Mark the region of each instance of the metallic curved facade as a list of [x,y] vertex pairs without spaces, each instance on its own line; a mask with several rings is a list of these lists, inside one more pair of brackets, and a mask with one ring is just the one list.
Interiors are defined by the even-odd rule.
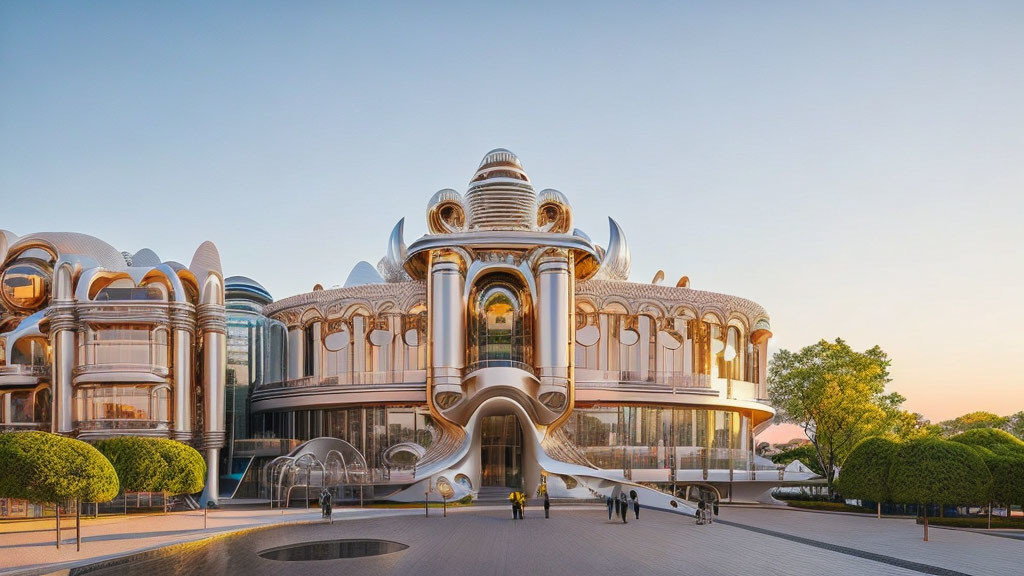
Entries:
[[[217,248],[208,242],[198,247],[189,266],[162,260],[150,249],[122,253],[99,239],[76,233],[0,234],[0,425],[5,429],[44,429],[89,440],[128,433],[176,438],[207,452],[207,496],[262,496],[286,504],[293,483],[359,477],[359,492],[376,499],[416,500],[438,485],[457,498],[489,486],[519,487],[533,494],[543,482],[553,496],[589,498],[628,486],[644,492],[645,505],[686,511],[676,487],[708,486],[728,495],[765,490],[780,479],[775,467],[754,457],[753,436],[774,414],[764,399],[770,320],[764,308],[745,298],[692,289],[685,275],[673,286],[662,285],[663,272],[650,284],[629,282],[630,252],[623,229],[609,217],[609,241],[603,248],[574,226],[569,196],[550,187],[536,194],[519,158],[498,148],[485,155],[464,193],[444,188],[427,200],[427,235],[406,244],[403,218],[392,228],[377,266],[360,261],[341,288],[321,288],[277,301],[256,281],[243,276],[224,277]],[[357,458],[297,446],[324,436],[359,453]],[[360,461],[357,476],[336,468]]]
[[45,430],[91,440],[121,435],[142,435],[172,438],[187,442],[205,452],[208,465],[208,498],[216,500],[219,452],[225,441],[224,415],[225,337],[225,294],[219,254],[209,241],[199,246],[188,268],[174,262],[163,262],[149,249],[124,254],[96,237],[75,233],[36,233],[20,237],[3,230],[0,254],[0,425],[3,430]]
[[[507,150],[497,149],[485,155],[464,196],[449,188],[439,191],[426,203],[427,235],[406,245],[402,220],[391,233],[380,266],[381,280],[293,296],[266,306],[262,312],[288,328],[286,379],[255,388],[250,399],[254,434],[303,442],[323,435],[341,438],[362,451],[378,497],[421,500],[424,486],[443,479],[470,493],[497,482],[533,490],[544,481],[553,494],[586,497],[623,483],[732,485],[778,479],[776,469],[753,456],[753,436],[774,414],[764,399],[770,320],[765,310],[751,300],[678,286],[627,282],[631,254],[622,228],[611,218],[608,247],[596,246],[587,234],[572,227],[572,210],[567,195],[549,188],[536,195],[520,160]],[[399,446],[412,447],[415,461],[407,470],[395,471],[385,456]]]

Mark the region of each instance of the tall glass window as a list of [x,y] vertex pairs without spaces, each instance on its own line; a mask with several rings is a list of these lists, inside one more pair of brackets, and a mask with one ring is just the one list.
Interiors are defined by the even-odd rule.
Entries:
[[517,366],[532,371],[532,319],[525,307],[526,296],[517,278],[507,274],[491,274],[474,289],[472,297],[473,313],[470,323],[469,365],[480,363],[491,366]]

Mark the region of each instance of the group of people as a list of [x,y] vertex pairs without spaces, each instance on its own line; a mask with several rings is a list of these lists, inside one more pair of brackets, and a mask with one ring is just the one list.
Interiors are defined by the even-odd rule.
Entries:
[[[527,500],[525,496],[522,492],[512,492],[509,497],[512,507],[513,519],[523,519],[523,514]],[[549,519],[550,509],[550,499],[545,487],[543,491],[543,506],[545,519]]]
[[637,520],[639,519],[640,504],[638,496],[635,490],[630,490],[628,497],[623,491],[617,498],[612,495],[607,496],[606,501],[609,521],[613,518],[613,511],[616,517],[620,517],[623,523],[627,523],[627,517],[631,506]]

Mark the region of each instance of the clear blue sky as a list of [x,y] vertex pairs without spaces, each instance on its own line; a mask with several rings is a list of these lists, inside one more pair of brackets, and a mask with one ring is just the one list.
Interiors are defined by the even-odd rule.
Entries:
[[0,6],[0,227],[19,233],[70,229],[99,236],[123,251],[151,247],[163,258],[187,262],[202,239],[217,243],[227,272],[258,278],[277,298],[343,282],[355,261],[380,259],[390,227],[404,215],[410,241],[424,232],[425,201],[440,187],[464,188],[483,153],[504,146],[518,153],[537,188],[558,187],[574,205],[577,225],[603,244],[608,214],[622,223],[634,253],[633,280],[648,281],[662,267],[670,282],[687,273],[695,287],[749,296],[772,312],[776,347],[796,348],[824,337],[843,336],[862,349],[878,343],[894,357],[894,388],[910,398],[906,406],[939,420],[976,408],[1005,413],[1024,409],[1021,369],[1024,279],[1024,4],[982,2],[565,4],[559,8],[518,2],[453,4],[303,3],[113,3],[3,2]]

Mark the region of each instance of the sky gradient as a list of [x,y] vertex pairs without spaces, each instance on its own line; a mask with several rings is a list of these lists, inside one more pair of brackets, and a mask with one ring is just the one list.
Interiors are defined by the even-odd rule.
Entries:
[[447,186],[463,191],[483,153],[500,145],[518,153],[538,190],[551,186],[565,193],[574,206],[575,224],[604,245],[609,214],[623,226],[633,253],[632,281],[648,282],[662,268],[669,284],[685,273],[695,288],[746,296],[764,305],[773,317],[773,348],[796,349],[822,338],[844,337],[857,349],[879,344],[893,359],[891,388],[908,397],[905,407],[937,421],[977,409],[1007,414],[1024,409],[1024,383],[1016,362],[1024,356],[1019,331],[1024,324],[1024,4],[983,2],[566,4],[556,9],[539,4],[236,3],[0,3],[0,227],[18,233],[64,229],[92,234],[130,252],[149,246],[163,258],[188,262],[201,240],[219,246],[226,274],[253,276],[277,298],[342,283],[357,260],[378,261],[392,225],[405,216],[407,242],[425,233],[424,209],[432,193]]

